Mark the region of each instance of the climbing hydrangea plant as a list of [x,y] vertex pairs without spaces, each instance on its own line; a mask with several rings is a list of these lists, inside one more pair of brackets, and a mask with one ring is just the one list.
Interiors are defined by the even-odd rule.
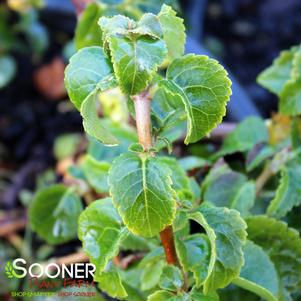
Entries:
[[[219,151],[208,160],[190,156],[179,160],[165,153],[172,153],[173,141],[185,130],[185,144],[194,143],[207,136],[222,121],[231,93],[231,83],[224,68],[215,60],[203,55],[184,54],[185,32],[183,21],[170,6],[163,5],[159,14],[145,13],[139,20],[120,15],[111,16],[93,15],[93,27],[87,28],[92,35],[90,40],[84,36],[85,22],[92,23],[88,16],[95,4],[91,4],[83,14],[77,33],[78,52],[71,58],[65,72],[65,83],[70,99],[83,118],[83,126],[89,137],[89,151],[81,162],[80,171],[75,169],[71,172],[89,183],[100,198],[92,201],[84,211],[74,188],[67,189],[62,184],[46,188],[39,192],[30,207],[30,221],[33,229],[50,244],[66,242],[74,237],[74,224],[78,218],[78,236],[89,259],[96,267],[94,278],[100,289],[113,298],[132,301],[217,301],[234,286],[269,301],[288,300],[301,288],[301,240],[297,232],[280,219],[300,203],[300,169],[298,149],[300,145],[299,119],[292,122],[292,147],[276,137],[272,143],[266,124],[258,117],[247,119],[228,135]],[[296,47],[281,55],[270,68],[259,76],[259,83],[280,95],[281,112],[291,115],[299,114],[298,108],[299,100],[297,90],[300,49]],[[127,100],[128,108],[136,125],[136,131],[101,116],[99,106],[103,104],[99,95],[118,88]],[[266,182],[280,171],[281,175],[280,183],[268,207],[258,209],[261,215],[250,215]],[[246,170],[249,175],[234,170],[221,158],[238,152],[246,154]],[[212,167],[199,187],[192,171],[203,166]],[[133,254],[134,262],[129,268],[123,268],[119,261],[120,255],[126,252]],[[49,217],[43,200],[50,197],[53,214]],[[263,163],[267,163],[255,182],[251,174],[262,167]],[[47,222],[41,223],[40,212]]]

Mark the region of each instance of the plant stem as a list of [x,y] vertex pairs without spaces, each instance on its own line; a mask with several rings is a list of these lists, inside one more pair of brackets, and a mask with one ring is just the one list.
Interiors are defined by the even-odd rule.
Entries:
[[165,253],[167,263],[170,264],[174,265],[179,266],[179,263],[175,248],[174,238],[172,226],[167,226],[160,234],[160,236]]
[[[151,104],[147,90],[140,94],[133,97],[136,115],[136,124],[138,136],[138,140],[145,150],[149,150],[152,146],[151,125],[151,120],[150,116]],[[161,239],[162,243],[165,253],[167,263],[175,265],[180,266],[178,258],[176,253],[173,230],[171,225],[165,228],[160,234]]]
[[256,185],[256,196],[258,196],[265,185],[274,174],[273,170],[271,168],[269,162],[264,168],[262,172],[257,179],[256,182],[255,187]]
[[151,102],[146,92],[142,92],[141,94],[134,96],[133,97],[136,115],[136,124],[138,136],[138,140],[141,145],[143,146],[145,150],[149,150],[152,146],[151,128],[151,124],[150,113]]

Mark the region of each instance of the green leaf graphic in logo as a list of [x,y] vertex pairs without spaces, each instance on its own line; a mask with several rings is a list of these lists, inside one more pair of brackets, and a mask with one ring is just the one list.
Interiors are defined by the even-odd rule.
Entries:
[[10,261],[8,261],[5,267],[6,276],[10,279],[16,277],[14,278],[18,278],[18,276],[16,274]]

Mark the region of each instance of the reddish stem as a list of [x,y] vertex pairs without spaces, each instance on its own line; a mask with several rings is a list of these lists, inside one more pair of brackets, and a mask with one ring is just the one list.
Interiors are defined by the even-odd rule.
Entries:
[[164,249],[167,263],[170,264],[174,265],[179,266],[179,263],[178,258],[176,252],[174,238],[172,226],[167,226],[160,234],[161,241]]

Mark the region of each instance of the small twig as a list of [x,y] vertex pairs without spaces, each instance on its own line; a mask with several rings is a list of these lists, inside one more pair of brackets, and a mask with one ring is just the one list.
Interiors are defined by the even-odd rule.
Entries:
[[72,264],[73,263],[77,263],[88,262],[89,260],[88,256],[82,251],[75,253],[64,256],[63,257],[53,258],[48,261],[50,261],[60,266],[64,264],[65,265],[67,266]]
[[118,261],[118,266],[122,269],[126,269],[132,264],[144,258],[145,254],[146,253],[135,253],[137,254],[132,254],[125,257]]
[[23,216],[10,221],[6,222],[2,224],[0,222],[0,237],[5,237],[10,235],[20,230],[22,230],[25,228],[26,224],[26,218],[27,217]]
[[267,163],[262,172],[257,179],[255,184],[256,188],[256,196],[258,196],[262,190],[263,188],[269,180],[274,174],[274,173],[270,166],[270,163]]

